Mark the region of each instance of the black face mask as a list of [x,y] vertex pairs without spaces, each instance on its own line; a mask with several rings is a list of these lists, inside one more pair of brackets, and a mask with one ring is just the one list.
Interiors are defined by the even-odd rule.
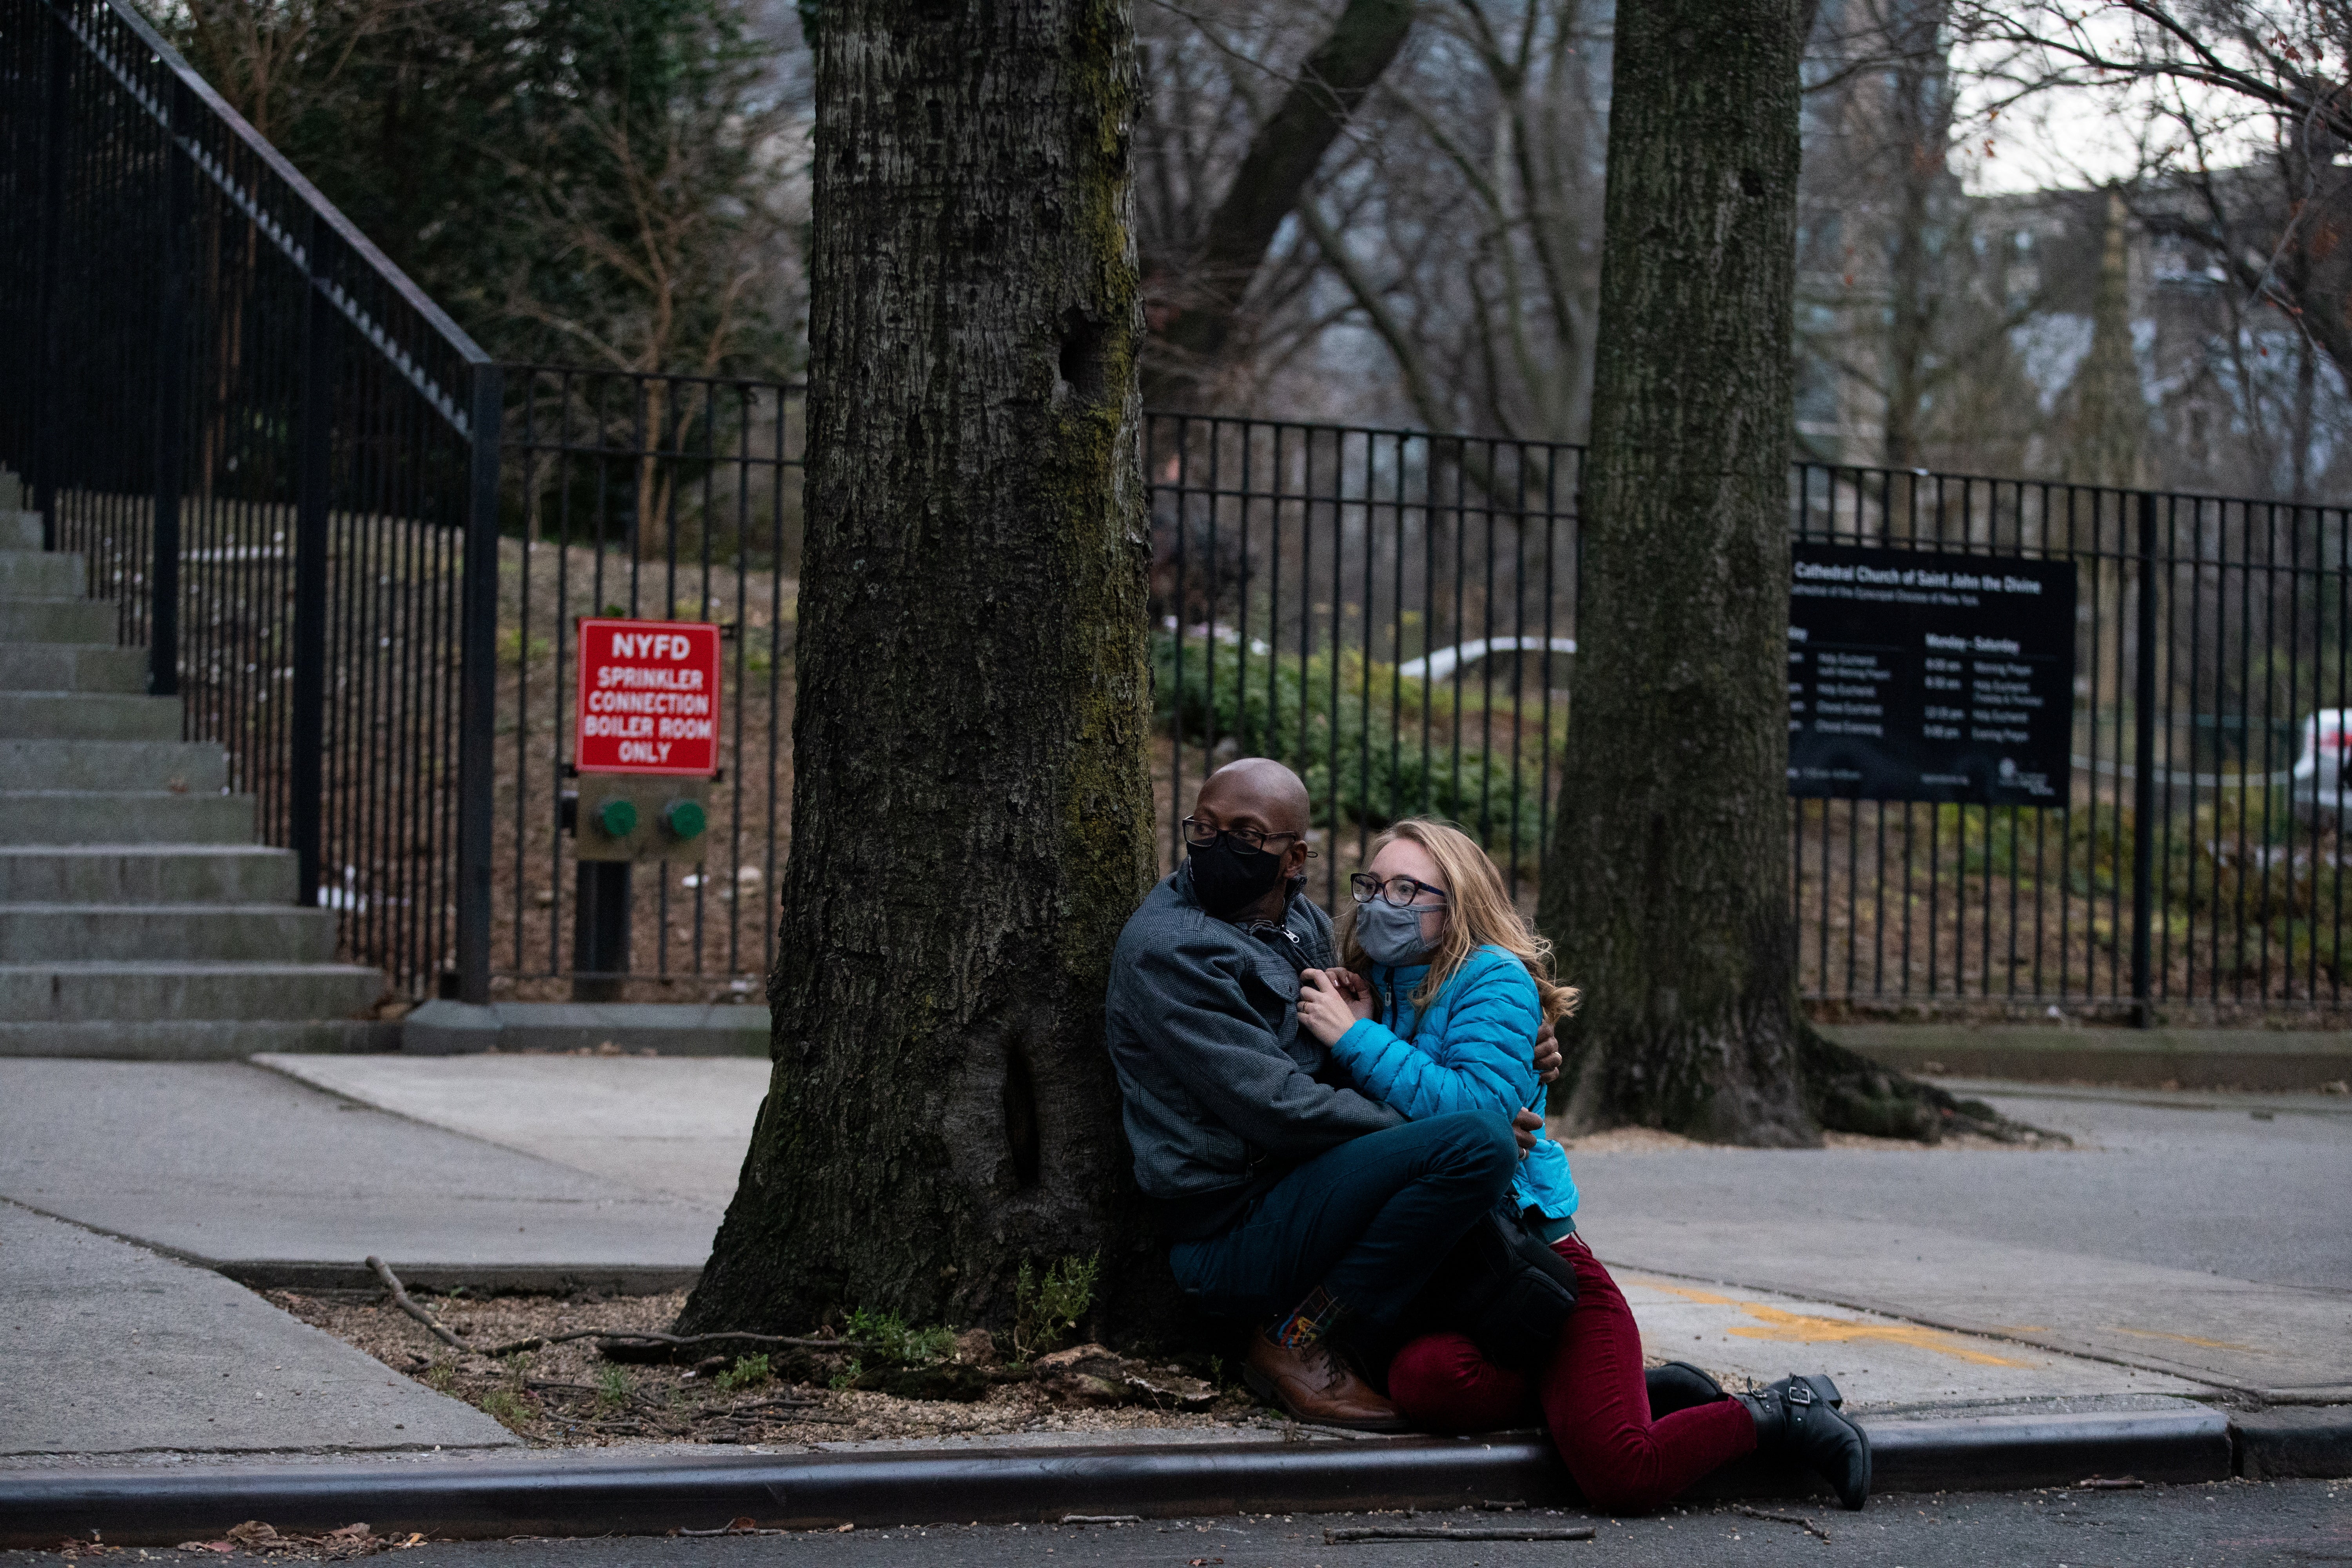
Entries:
[[1187,846],[1194,897],[1208,913],[1221,919],[1230,919],[1263,898],[1280,881],[1284,855],[1268,851],[1241,852],[1234,846],[1230,835],[1222,834],[1208,846]]

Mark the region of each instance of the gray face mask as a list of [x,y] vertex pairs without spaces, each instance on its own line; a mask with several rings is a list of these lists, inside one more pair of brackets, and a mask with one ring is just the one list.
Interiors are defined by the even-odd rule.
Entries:
[[1374,963],[1389,967],[1409,966],[1424,961],[1431,947],[1422,937],[1423,907],[1397,907],[1379,898],[1357,907],[1354,931],[1357,942]]

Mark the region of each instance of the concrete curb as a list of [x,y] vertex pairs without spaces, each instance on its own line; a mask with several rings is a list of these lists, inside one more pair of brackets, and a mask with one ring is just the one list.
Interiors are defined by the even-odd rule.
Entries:
[[[699,1266],[440,1263],[398,1262],[398,1273],[406,1286],[444,1292],[463,1287],[471,1294],[542,1294],[592,1291],[622,1296],[655,1295],[693,1289],[702,1274]],[[251,1289],[338,1290],[382,1291],[380,1282],[365,1264],[321,1260],[250,1259],[216,1260],[177,1252],[169,1255],[213,1270]]]
[[[1412,1507],[1443,1509],[1499,1499],[1574,1505],[1576,1491],[1546,1438],[1520,1432],[1489,1437],[938,1450],[671,1458],[557,1454],[310,1464],[0,1471],[0,1548],[47,1546],[98,1529],[110,1544],[153,1545],[211,1536],[250,1518],[286,1531],[325,1531],[363,1519],[380,1532],[462,1538],[712,1531],[746,1517],[762,1528],[805,1529],[952,1521],[1032,1522],[1093,1511],[1159,1517]],[[2228,1479],[2234,1468],[2230,1420],[2221,1413],[2188,1405],[2107,1414],[1868,1421],[1882,1492],[2064,1486],[2098,1476],[2182,1484]],[[1701,1497],[1809,1496],[1803,1479],[1750,1464],[1712,1477]],[[2336,1444],[2337,1474],[2352,1467],[2352,1444]]]
[[2344,1032],[2232,1029],[2083,1027],[1920,1023],[1822,1025],[1822,1032],[1834,1042],[1899,1069],[1933,1075],[2045,1082],[2086,1082],[2130,1087],[2315,1092],[2329,1082],[2352,1079],[2352,1035]]
[[2296,1478],[2340,1478],[2352,1474],[2352,1405],[2329,1407],[2277,1407],[2238,1415],[2232,1421],[2238,1475],[2259,1480]]
[[404,1020],[398,1048],[407,1054],[446,1056],[500,1050],[557,1053],[595,1049],[607,1043],[631,1055],[645,1051],[678,1056],[766,1056],[770,1049],[770,1014],[764,1005],[748,1005],[459,1003],[436,999],[418,1007]]

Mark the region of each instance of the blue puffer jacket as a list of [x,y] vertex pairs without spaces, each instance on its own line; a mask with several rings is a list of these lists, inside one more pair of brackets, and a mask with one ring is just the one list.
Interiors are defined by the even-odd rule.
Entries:
[[[1375,969],[1371,976],[1386,1023],[1360,1019],[1332,1048],[1360,1089],[1412,1120],[1462,1110],[1498,1111],[1507,1117],[1522,1108],[1542,1110],[1543,1097],[1532,1063],[1532,1044],[1542,1020],[1538,991],[1524,964],[1506,949],[1489,945],[1474,952],[1418,1016],[1411,999],[1427,978],[1428,965]],[[1535,1149],[1521,1162],[1514,1184],[1515,1202],[1557,1220],[1573,1215],[1580,1200],[1563,1148],[1541,1132]]]

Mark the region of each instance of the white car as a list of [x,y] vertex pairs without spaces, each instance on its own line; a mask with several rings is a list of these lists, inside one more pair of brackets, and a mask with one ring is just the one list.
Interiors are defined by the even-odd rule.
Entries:
[[1578,651],[1575,640],[1565,637],[1502,637],[1472,640],[1438,650],[1399,665],[1398,672],[1402,678],[1434,682],[1449,679],[1458,668],[1465,668],[1493,654],[1523,651],[1573,655]]
[[2306,717],[2301,726],[2297,757],[2291,773],[2292,798],[2296,811],[2323,823],[2340,821],[2352,825],[2352,797],[2347,797],[2343,780],[2347,750],[2352,750],[2352,710],[2330,709],[2318,710]]

